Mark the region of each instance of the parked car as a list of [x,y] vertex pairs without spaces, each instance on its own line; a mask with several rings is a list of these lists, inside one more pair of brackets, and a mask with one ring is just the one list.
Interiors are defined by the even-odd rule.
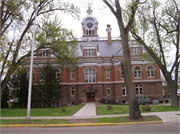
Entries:
[[152,101],[151,99],[152,104],[159,104],[159,100],[157,99],[153,99]]
[[143,104],[144,105],[150,104],[152,102],[147,98],[139,98],[137,101],[139,105]]

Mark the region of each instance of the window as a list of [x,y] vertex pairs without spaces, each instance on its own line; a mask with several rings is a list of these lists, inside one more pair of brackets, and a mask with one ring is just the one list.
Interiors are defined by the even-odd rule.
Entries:
[[96,82],[96,73],[95,69],[89,68],[90,69],[86,69],[85,72],[85,83],[92,83]]
[[134,69],[134,78],[141,78],[141,68],[139,66],[135,66]]
[[110,77],[110,70],[106,70],[106,78],[109,79]]
[[123,84],[122,89],[122,96],[126,96],[127,95],[126,88]]
[[94,56],[94,49],[86,49],[85,52],[85,56]]
[[56,77],[56,78],[59,82],[60,78],[60,72],[58,68],[56,71],[56,75],[55,73]]
[[143,90],[142,85],[136,85],[135,87],[136,91],[136,95],[142,95],[143,94]]
[[140,48],[138,47],[132,47],[131,50],[131,54],[136,54],[140,53]]
[[72,72],[71,70],[71,80],[74,80],[74,75],[75,75],[73,70]]
[[123,79],[124,79],[124,74],[122,66],[120,69],[120,78]]
[[43,81],[44,79],[43,74],[43,70],[41,70],[43,69],[39,70],[39,81]]
[[107,86],[107,95],[111,95],[111,90],[110,86]]
[[154,78],[154,67],[152,66],[148,66],[147,69],[147,77],[150,78]]
[[71,89],[71,96],[74,96],[75,95],[75,91],[73,86]]
[[48,51],[50,50],[40,50],[40,57],[48,57]]
[[[34,81],[34,77],[35,71],[33,69],[32,74],[32,81]],[[27,79],[29,79],[30,75],[30,69],[27,73]]]
[[86,35],[94,35],[94,29],[86,29]]

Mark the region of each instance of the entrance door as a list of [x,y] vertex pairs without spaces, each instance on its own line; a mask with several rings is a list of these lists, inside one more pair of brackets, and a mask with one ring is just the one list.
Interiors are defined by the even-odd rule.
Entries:
[[87,93],[87,102],[95,102],[95,93]]

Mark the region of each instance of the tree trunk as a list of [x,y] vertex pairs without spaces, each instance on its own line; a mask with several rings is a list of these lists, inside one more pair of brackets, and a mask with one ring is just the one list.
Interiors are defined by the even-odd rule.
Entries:
[[171,81],[167,81],[167,82],[169,86],[171,97],[172,101],[171,106],[179,106],[178,98],[177,93],[177,88],[175,82]]
[[[139,109],[139,105],[138,105],[135,91],[134,86],[132,81],[131,66],[131,59],[129,49],[128,41],[128,37],[126,35],[124,39],[121,40],[124,40],[123,50],[124,56],[124,61],[122,63],[124,74],[125,83],[127,91],[129,106],[129,118],[133,120],[141,119],[142,117],[141,113]],[[125,44],[125,48],[124,46]]]

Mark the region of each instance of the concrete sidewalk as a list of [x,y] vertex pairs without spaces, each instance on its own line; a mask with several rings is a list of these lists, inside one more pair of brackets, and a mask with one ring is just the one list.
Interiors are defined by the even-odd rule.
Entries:
[[[111,117],[128,116],[129,116],[129,114],[125,114],[111,115],[96,115],[96,107],[95,103],[88,103],[76,113],[72,116],[49,116],[33,117],[29,117],[32,119],[85,119],[96,118]],[[165,122],[175,122],[180,123],[180,116],[176,115],[179,114],[180,114],[180,111],[174,111],[170,112],[154,112],[146,113],[142,113],[141,112],[142,116],[155,115],[162,119]],[[26,117],[0,117],[0,119],[26,119]]]
[[74,117],[76,117],[79,116],[77,117],[82,116],[80,117],[89,116],[96,116],[96,107],[95,103],[85,103],[87,104],[83,107],[77,112],[72,116]]

